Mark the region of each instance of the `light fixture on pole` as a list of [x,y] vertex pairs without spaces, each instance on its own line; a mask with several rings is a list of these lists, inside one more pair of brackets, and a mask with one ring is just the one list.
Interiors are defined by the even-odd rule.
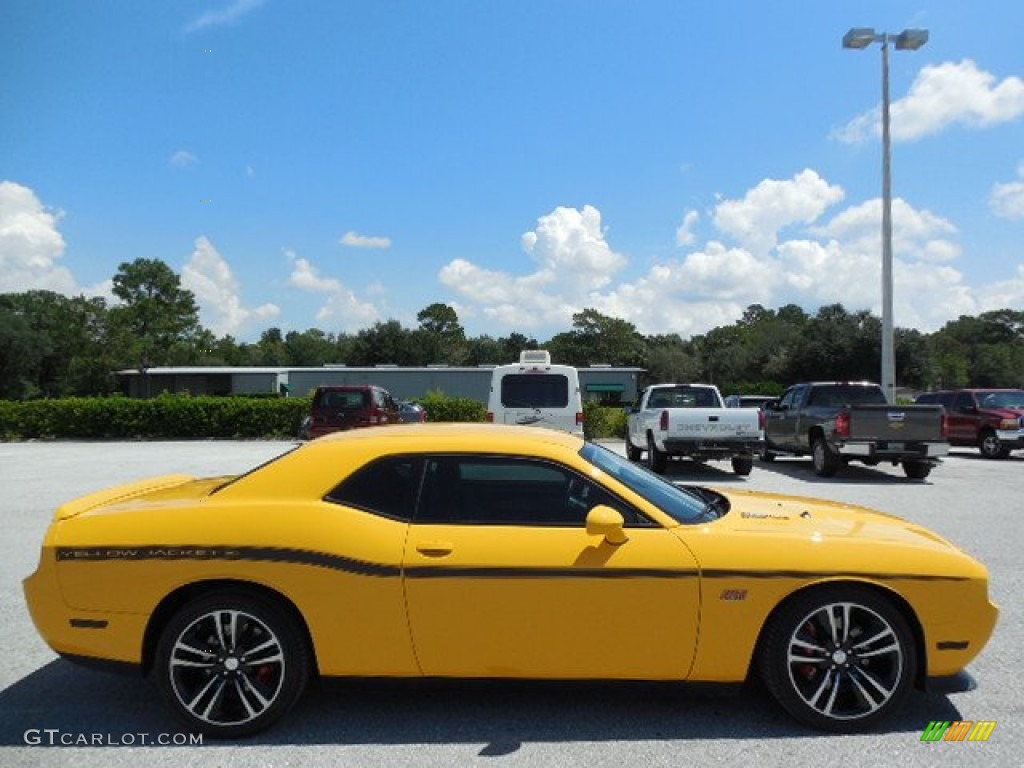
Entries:
[[891,161],[889,78],[889,60],[888,49],[891,42],[897,50],[916,50],[928,42],[929,32],[922,29],[907,29],[896,35],[885,33],[876,33],[873,28],[852,28],[843,37],[843,48],[862,49],[876,42],[881,43],[882,55],[882,141],[883,155],[882,178],[882,294],[881,385],[889,402],[895,402],[895,358],[893,312]]

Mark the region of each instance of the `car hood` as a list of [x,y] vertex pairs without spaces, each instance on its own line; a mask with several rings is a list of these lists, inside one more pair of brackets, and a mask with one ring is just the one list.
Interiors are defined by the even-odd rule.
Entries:
[[230,476],[198,479],[190,475],[174,474],[147,479],[106,489],[74,500],[59,507],[55,515],[55,520],[66,520],[86,513],[93,514],[180,506],[184,502],[197,501],[210,495],[213,491],[232,479]]
[[730,511],[720,522],[738,533],[795,537],[814,541],[833,540],[849,540],[880,543],[884,542],[944,550],[956,549],[949,541],[928,529],[897,517],[855,505],[813,498],[788,495],[720,490],[730,501]]

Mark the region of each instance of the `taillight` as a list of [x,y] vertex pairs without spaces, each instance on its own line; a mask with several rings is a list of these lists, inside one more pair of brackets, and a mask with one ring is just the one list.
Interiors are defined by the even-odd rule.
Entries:
[[941,416],[940,427],[941,437],[947,438],[949,433],[949,426],[948,415],[945,409],[943,408]]
[[836,416],[835,427],[835,432],[837,436],[844,437],[848,437],[850,434],[850,416],[849,412],[843,411]]
[[576,424],[581,427],[584,423],[584,414],[581,410],[581,412],[576,412]]
[[669,414],[667,410],[663,410],[660,417],[659,426],[660,430],[664,431],[668,431],[669,427]]
[[759,410],[758,413],[759,430],[765,431],[766,426],[766,419],[764,410]]

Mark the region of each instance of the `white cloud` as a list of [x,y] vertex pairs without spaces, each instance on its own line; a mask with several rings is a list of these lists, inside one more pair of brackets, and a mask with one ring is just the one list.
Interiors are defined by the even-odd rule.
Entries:
[[789,180],[765,179],[739,200],[725,200],[716,206],[712,222],[720,231],[730,235],[752,252],[763,255],[776,245],[780,230],[795,224],[807,224],[817,220],[827,208],[843,199],[844,193],[841,187],[829,184],[813,170],[806,169]]
[[207,237],[201,236],[195,240],[195,249],[183,269],[181,279],[183,286],[195,294],[200,310],[200,317],[202,324],[218,335],[236,335],[257,323],[266,321],[279,315],[281,311],[277,305],[269,303],[253,308],[248,308],[242,305],[239,285],[229,265]]
[[560,207],[539,219],[537,227],[521,237],[522,249],[536,262],[537,270],[524,276],[514,276],[509,273],[482,268],[464,259],[455,259],[442,268],[438,276],[442,283],[463,296],[482,305],[479,314],[503,326],[527,329],[570,325],[572,314],[587,306],[593,306],[594,292],[610,284],[613,278],[627,263],[625,256],[613,250],[605,238],[600,211],[588,205],[581,209]]
[[32,189],[11,181],[1,181],[0,186],[0,292],[21,292],[34,289],[44,289],[70,295],[79,292],[76,281],[69,270],[58,263],[65,253],[65,241],[57,226],[63,212],[45,208]]
[[[439,280],[459,298],[460,314],[509,330],[554,334],[570,327],[572,315],[588,307],[633,323],[642,334],[678,333],[685,337],[736,321],[752,302],[775,308],[792,302],[811,312],[824,304],[841,303],[852,311],[864,309],[881,314],[881,200],[867,200],[837,211],[827,220],[822,216],[843,197],[843,191],[808,169],[786,181],[764,180],[739,199],[719,202],[711,221],[720,235],[739,241],[711,240],[678,257],[659,261],[638,278],[618,279],[628,260],[607,241],[597,209],[558,209],[538,220],[538,227],[521,238],[525,252],[535,260],[537,268],[522,275],[484,267],[465,259],[453,259],[440,270]],[[970,286],[955,265],[961,253],[957,227],[947,218],[898,198],[893,200],[894,316],[897,325],[932,332],[959,315],[1024,305],[1024,265],[1010,279],[979,288]],[[684,225],[697,219],[686,215]]]
[[[995,75],[980,69],[974,61],[966,59],[958,63],[949,62],[923,67],[911,86],[907,96],[891,103],[890,128],[893,141],[911,141],[939,132],[954,123],[973,127],[985,127],[1014,120],[1024,114],[1024,79],[1014,76],[998,81]],[[845,143],[859,143],[881,134],[880,108],[876,107],[852,120],[843,127],[833,131],[833,137]]]
[[694,227],[700,219],[700,214],[694,210],[689,210],[684,216],[682,223],[676,230],[676,244],[680,246],[685,246],[693,244],[696,240],[696,236],[693,232]]
[[351,247],[360,248],[387,249],[391,247],[392,242],[389,237],[373,236],[367,236],[361,235],[353,231],[347,231],[340,240],[341,244]]
[[1018,166],[1017,173],[1020,180],[1012,182],[994,184],[990,198],[990,207],[997,216],[1010,219],[1024,219],[1024,162]]
[[185,26],[185,32],[192,32],[211,27],[229,25],[236,23],[247,14],[263,5],[266,0],[235,0],[228,5],[219,9],[206,11]]
[[198,159],[196,155],[186,150],[177,150],[169,159],[169,164],[174,167],[179,168],[186,168],[198,162]]
[[308,260],[300,257],[292,250],[286,249],[285,254],[294,264],[288,281],[289,285],[313,293],[328,294],[325,301],[315,316],[320,323],[329,324],[347,332],[353,332],[365,329],[381,319],[381,315],[373,303],[362,300],[339,280],[321,276],[318,269]]
[[[951,261],[960,255],[960,247],[947,237],[957,234],[957,228],[949,221],[926,210],[916,210],[903,199],[894,198],[892,204],[893,253],[905,257],[936,262]],[[809,229],[810,234],[841,240],[846,251],[881,253],[881,199],[877,198],[848,208],[837,215],[827,224]]]

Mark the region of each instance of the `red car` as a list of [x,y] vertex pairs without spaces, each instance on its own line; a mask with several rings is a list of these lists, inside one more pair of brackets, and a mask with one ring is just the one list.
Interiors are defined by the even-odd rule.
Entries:
[[1024,389],[964,389],[932,392],[923,394],[916,399],[917,403],[940,404],[945,407],[948,418],[948,441],[955,446],[977,446],[985,458],[1006,458],[1011,450],[1024,448]]
[[357,428],[400,423],[402,419],[399,405],[387,390],[374,385],[346,385],[342,386],[320,386],[315,391],[308,423],[303,429],[305,436],[311,439],[333,432]]

